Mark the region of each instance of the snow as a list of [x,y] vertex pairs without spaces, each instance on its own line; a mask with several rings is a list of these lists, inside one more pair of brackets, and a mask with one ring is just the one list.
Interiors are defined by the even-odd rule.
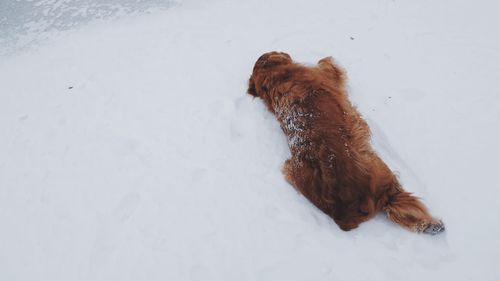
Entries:
[[[99,1],[82,1],[75,11],[68,1],[32,0],[0,3],[0,242],[0,280],[499,280],[500,197],[496,180],[500,138],[500,100],[497,83],[500,72],[497,1],[295,1],[183,1],[163,6],[159,1],[138,1],[138,6],[102,20],[97,8]],[[287,51],[294,60],[310,64],[331,55],[348,71],[350,98],[371,125],[375,149],[398,174],[406,189],[423,198],[433,214],[446,222],[446,232],[437,236],[418,235],[399,228],[381,215],[350,232],[344,232],[287,184],[280,172],[282,163],[290,156],[286,140],[276,120],[260,101],[245,94],[247,81],[257,56],[272,50]],[[26,12],[27,6],[40,8],[35,15]],[[107,1],[109,7],[120,6],[120,1]]]

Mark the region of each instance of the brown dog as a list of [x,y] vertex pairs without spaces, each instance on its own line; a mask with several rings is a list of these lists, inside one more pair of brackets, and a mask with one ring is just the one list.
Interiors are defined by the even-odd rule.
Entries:
[[412,231],[435,234],[445,230],[442,222],[433,218],[420,201],[402,188],[395,175],[373,150],[369,144],[370,132],[366,123],[348,99],[345,87],[345,72],[331,61],[331,57],[321,59],[316,67],[307,67],[293,62],[288,53],[272,52],[263,55],[256,61],[249,83],[248,94],[261,98],[269,109],[278,119],[284,132],[287,136],[292,156],[285,163],[283,169],[286,179],[317,207],[335,220],[341,229],[347,231],[357,227],[361,223],[368,220],[381,210],[385,211],[390,220]]

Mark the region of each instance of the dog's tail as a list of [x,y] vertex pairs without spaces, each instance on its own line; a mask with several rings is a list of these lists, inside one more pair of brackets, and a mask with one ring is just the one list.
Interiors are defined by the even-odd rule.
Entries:
[[443,222],[432,217],[423,203],[416,197],[405,191],[401,187],[397,186],[389,191],[387,204],[383,208],[390,220],[412,231],[433,234],[441,233],[445,228]]

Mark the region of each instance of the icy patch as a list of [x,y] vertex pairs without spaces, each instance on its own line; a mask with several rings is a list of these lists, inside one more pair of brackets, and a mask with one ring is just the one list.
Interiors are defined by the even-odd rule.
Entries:
[[32,1],[0,1],[0,55],[4,55],[30,46],[34,43],[47,39],[50,31],[60,31],[78,27],[94,20],[101,20],[105,19],[109,20],[119,18],[125,15],[132,15],[142,13],[147,13],[168,8],[179,3],[180,0],[169,0],[165,1],[157,0],[105,0],[101,1],[89,0],[36,0]]

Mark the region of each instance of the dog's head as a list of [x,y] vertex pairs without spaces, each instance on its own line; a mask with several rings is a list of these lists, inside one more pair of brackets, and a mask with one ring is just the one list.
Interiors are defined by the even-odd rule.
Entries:
[[277,67],[280,66],[290,64],[292,63],[292,59],[288,54],[281,52],[276,52],[275,51],[266,53],[259,57],[254,66],[252,75],[249,80],[249,83],[247,93],[255,97],[259,97],[263,98],[267,93],[268,89],[264,82],[267,75]]

